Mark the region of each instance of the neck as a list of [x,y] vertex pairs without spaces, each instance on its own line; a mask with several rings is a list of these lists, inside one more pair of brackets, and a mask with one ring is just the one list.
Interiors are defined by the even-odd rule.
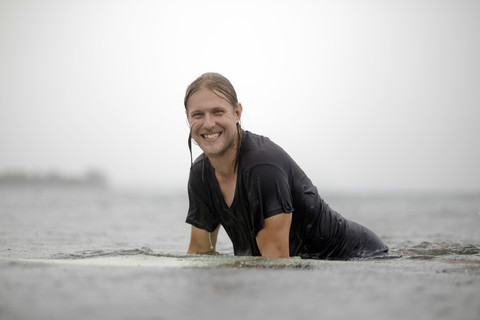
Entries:
[[236,171],[235,169],[237,152],[237,148],[238,142],[235,140],[235,144],[227,151],[223,155],[210,157],[209,158],[211,165],[214,167],[216,174],[220,175],[223,177],[227,177],[235,175]]

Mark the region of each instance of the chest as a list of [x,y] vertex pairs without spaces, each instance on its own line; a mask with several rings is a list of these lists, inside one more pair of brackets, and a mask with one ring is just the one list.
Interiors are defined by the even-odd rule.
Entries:
[[216,174],[216,178],[218,183],[219,188],[223,197],[225,204],[230,208],[232,204],[235,196],[236,186],[237,177],[236,174],[231,176],[232,177],[223,177]]

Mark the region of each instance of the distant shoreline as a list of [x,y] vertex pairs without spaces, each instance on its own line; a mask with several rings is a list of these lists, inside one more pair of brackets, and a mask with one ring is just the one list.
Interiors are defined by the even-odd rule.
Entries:
[[100,188],[104,189],[108,187],[108,181],[104,174],[99,171],[91,171],[87,171],[84,175],[72,176],[56,172],[42,173],[29,173],[21,171],[11,171],[0,173],[0,187],[77,187]]

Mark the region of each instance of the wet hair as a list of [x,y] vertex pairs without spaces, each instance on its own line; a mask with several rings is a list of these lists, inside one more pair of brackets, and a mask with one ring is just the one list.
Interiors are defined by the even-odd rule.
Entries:
[[[237,94],[233,86],[229,80],[221,74],[211,72],[205,73],[192,82],[188,87],[184,99],[184,105],[188,118],[188,101],[192,95],[201,89],[206,88],[210,90],[221,98],[227,100],[232,106],[232,108],[236,108],[238,104]],[[234,170],[236,170],[238,166],[240,152],[242,132],[243,132],[240,123],[237,123],[237,147],[234,165]],[[191,128],[188,139],[188,146],[190,151],[191,163],[191,167],[193,167],[192,142]],[[202,181],[203,179],[203,165],[202,167]]]
[[217,73],[205,73],[192,82],[187,89],[184,100],[185,110],[187,111],[188,107],[187,106],[188,101],[192,95],[201,89],[204,88],[210,89],[212,91],[220,97],[227,100],[232,106],[232,107],[236,107],[238,103],[236,92],[233,86],[229,80],[222,75]]

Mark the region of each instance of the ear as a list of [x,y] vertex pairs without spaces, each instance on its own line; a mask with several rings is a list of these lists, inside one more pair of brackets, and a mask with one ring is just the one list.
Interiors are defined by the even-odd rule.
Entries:
[[235,111],[236,122],[238,123],[240,121],[243,110],[243,107],[241,103],[238,103],[236,107],[234,113]]

